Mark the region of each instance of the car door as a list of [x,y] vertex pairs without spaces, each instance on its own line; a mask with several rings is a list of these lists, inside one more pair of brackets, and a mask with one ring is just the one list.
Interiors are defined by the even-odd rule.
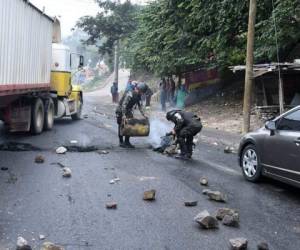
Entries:
[[297,109],[292,112],[281,118],[277,123],[277,135],[278,141],[280,145],[281,150],[280,155],[280,166],[277,170],[283,174],[283,177],[296,181],[300,183],[300,109]]

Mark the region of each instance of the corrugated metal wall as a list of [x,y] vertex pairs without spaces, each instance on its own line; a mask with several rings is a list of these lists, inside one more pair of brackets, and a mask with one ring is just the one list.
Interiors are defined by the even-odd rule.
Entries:
[[22,85],[23,90],[27,86],[31,88],[38,84],[40,86],[50,84],[50,74],[52,47],[52,21],[23,0],[0,0],[0,92],[8,88],[18,89]]

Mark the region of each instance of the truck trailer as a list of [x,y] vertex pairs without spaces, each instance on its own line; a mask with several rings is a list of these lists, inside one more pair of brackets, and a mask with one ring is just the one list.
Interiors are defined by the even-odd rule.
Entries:
[[61,39],[60,24],[58,19],[50,17],[26,0],[0,0],[0,48],[0,119],[11,132],[29,131],[35,134],[39,134],[44,130],[51,130],[54,123],[54,119],[68,116],[75,120],[80,119],[83,102],[83,95],[80,86],[73,86],[71,82],[71,67],[76,63],[78,68],[83,67],[83,57],[76,54],[71,54],[70,49],[61,43]]

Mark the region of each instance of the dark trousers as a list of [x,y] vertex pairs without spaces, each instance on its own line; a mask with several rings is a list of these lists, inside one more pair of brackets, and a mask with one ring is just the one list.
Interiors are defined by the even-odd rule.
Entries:
[[151,97],[153,96],[149,95],[151,96],[146,96],[146,107],[149,107],[151,104]]
[[203,125],[196,123],[182,128],[177,134],[177,141],[179,144],[182,156],[183,155],[187,155],[185,156],[191,157],[193,152],[193,137],[201,131]]
[[125,140],[125,143],[129,143],[130,139],[130,137],[128,136],[122,136],[121,133],[121,126],[123,125],[119,124],[118,125],[118,130],[119,142],[120,144],[124,143]]
[[[122,113],[117,112],[116,115],[118,127],[118,131],[119,143],[121,144],[125,142],[125,143],[129,143],[130,141],[130,137],[128,136],[124,136],[121,134],[122,124],[122,117],[123,117]],[[133,116],[132,112],[127,112],[126,114],[126,118],[133,118]]]
[[112,93],[112,102],[114,103],[118,103],[119,99],[118,101],[119,97],[119,94],[118,93],[114,93],[113,95]]
[[166,91],[161,91],[160,98],[161,106],[163,111],[166,111],[166,103],[167,95]]
[[170,94],[170,98],[169,103],[170,101],[171,106],[174,106],[174,101],[175,91],[172,91],[171,89]]

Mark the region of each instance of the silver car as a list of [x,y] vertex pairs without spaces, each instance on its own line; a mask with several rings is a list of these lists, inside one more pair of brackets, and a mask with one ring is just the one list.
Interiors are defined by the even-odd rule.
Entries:
[[300,187],[300,106],[298,106],[276,118],[266,123],[265,127],[253,132],[247,134],[241,139],[239,150],[239,162],[244,176],[248,181],[255,182],[259,180],[263,176],[268,176],[293,185]]

